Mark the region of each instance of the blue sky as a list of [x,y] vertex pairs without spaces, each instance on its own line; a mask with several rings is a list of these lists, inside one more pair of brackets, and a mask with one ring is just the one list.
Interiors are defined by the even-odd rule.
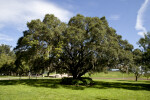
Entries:
[[0,0],[0,44],[6,44],[15,47],[17,42],[18,38],[22,36],[23,34],[22,32],[27,29],[26,24],[26,23],[31,21],[33,19],[43,19],[45,14],[50,13],[48,14],[53,14],[59,18],[62,21],[67,23],[69,19],[79,13],[85,16],[96,17],[94,16],[100,17],[105,16],[108,21],[109,25],[115,29],[116,29],[117,33],[117,34],[122,35],[123,39],[125,39],[129,41],[129,43],[133,44],[135,48],[138,48],[137,41],[142,37],[144,32],[150,31],[150,0]]

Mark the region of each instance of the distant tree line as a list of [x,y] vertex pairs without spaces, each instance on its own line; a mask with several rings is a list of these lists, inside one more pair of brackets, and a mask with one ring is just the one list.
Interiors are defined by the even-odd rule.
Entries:
[[150,33],[145,34],[145,36],[139,40],[138,44],[142,48],[138,49],[134,49],[132,45],[126,40],[123,40],[121,35],[116,34],[116,30],[109,26],[107,21],[105,17],[100,18],[96,17],[85,17],[79,14],[71,18],[67,24],[62,22],[56,17],[52,15],[47,14],[42,21],[38,19],[27,23],[28,30],[23,31],[23,36],[18,39],[17,46],[12,51],[10,46],[4,44],[0,45],[0,75],[18,75],[20,76],[25,75],[38,74],[44,73],[46,70],[48,74],[55,71],[59,73],[70,73],[73,77],[75,79],[81,78],[85,73],[100,72],[107,68],[119,68],[123,72],[130,73],[128,72],[132,72],[136,75],[136,80],[141,74],[140,70],[145,71],[145,74],[149,70],[150,66]]

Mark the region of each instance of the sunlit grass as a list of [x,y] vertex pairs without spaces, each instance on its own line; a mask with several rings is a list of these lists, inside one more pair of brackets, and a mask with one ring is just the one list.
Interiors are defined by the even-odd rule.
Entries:
[[95,81],[95,85],[89,86],[83,86],[65,85],[61,85],[60,83],[60,79],[41,79],[35,80],[37,79],[33,79],[31,80],[0,80],[0,100],[149,100],[150,96],[150,81],[144,81],[144,80],[136,82],[131,80],[127,81],[127,80],[102,80],[93,80]]
[[[105,78],[103,79],[108,78],[114,78],[127,79],[125,78],[129,79],[133,79],[134,80],[135,79],[135,75],[132,73],[126,74],[128,73],[122,73],[118,71],[116,72],[109,71],[107,74],[103,72],[97,73],[90,74],[92,75],[90,77],[88,73],[83,76],[95,78]],[[142,74],[139,79],[146,79],[146,76],[145,78]]]

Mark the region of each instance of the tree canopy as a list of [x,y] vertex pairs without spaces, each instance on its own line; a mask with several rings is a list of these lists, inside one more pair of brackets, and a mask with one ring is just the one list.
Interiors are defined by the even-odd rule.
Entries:
[[127,40],[122,40],[122,37],[116,33],[116,30],[109,26],[107,21],[105,17],[100,18],[96,17],[85,17],[79,14],[73,17],[69,20],[68,24],[61,22],[58,18],[53,15],[46,14],[43,21],[37,19],[27,23],[28,30],[23,32],[23,36],[19,38],[16,48],[14,49],[16,53],[17,57],[16,63],[18,63],[18,66],[21,66],[23,62],[28,65],[30,70],[35,69],[39,71],[43,69],[48,69],[55,70],[61,72],[71,73],[73,76],[73,78],[79,78],[86,73],[90,71],[101,71],[103,67],[117,67],[121,65],[124,66],[130,66],[131,59],[133,46],[129,44]]
[[143,54],[143,58],[142,59],[143,65],[146,65],[149,69],[150,67],[150,32],[148,32],[148,33],[144,35],[144,37],[140,39],[138,43],[141,48],[142,48]]
[[135,75],[136,79],[134,80],[138,81],[137,80],[140,76],[142,73],[142,66],[143,68],[142,63],[142,54],[143,54],[141,50],[139,49],[135,49],[133,52],[133,61],[131,71],[132,69],[132,71]]
[[15,59],[15,55],[13,51],[12,49],[11,51],[11,46],[2,44],[0,46],[0,73],[5,73],[10,74],[10,72],[14,71],[15,66],[14,63]]

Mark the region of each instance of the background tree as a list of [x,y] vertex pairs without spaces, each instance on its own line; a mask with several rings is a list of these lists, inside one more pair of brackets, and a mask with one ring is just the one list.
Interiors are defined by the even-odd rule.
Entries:
[[15,55],[14,53],[12,49],[11,51],[11,46],[3,44],[1,44],[0,47],[0,73],[2,73],[8,75],[12,75],[14,71],[15,65],[14,67]]
[[144,77],[148,78],[146,79],[148,80],[150,76],[150,69],[146,67],[144,70],[143,75],[144,73]]
[[142,73],[142,66],[143,68],[142,63],[142,51],[139,49],[135,49],[133,52],[133,60],[132,71],[135,75],[136,79],[135,78],[136,82],[141,75]]
[[[29,69],[29,65],[24,60],[21,56],[17,57],[17,59],[15,61],[16,68],[15,68],[16,72],[20,76],[21,79],[21,76],[24,74],[27,76],[30,69]],[[31,77],[29,76],[29,78]],[[18,56],[18,55],[17,55]]]
[[144,37],[139,40],[138,43],[140,47],[141,47],[143,52],[144,52],[143,57],[143,64],[147,66],[149,69],[150,67],[150,32],[148,32],[148,33],[144,35]]
[[139,45],[142,49],[143,53],[142,58],[142,63],[144,67],[145,65],[144,72],[144,76],[148,77],[147,78],[147,80],[150,76],[150,32],[148,32],[148,33],[144,35],[144,37],[139,40],[138,43]]

